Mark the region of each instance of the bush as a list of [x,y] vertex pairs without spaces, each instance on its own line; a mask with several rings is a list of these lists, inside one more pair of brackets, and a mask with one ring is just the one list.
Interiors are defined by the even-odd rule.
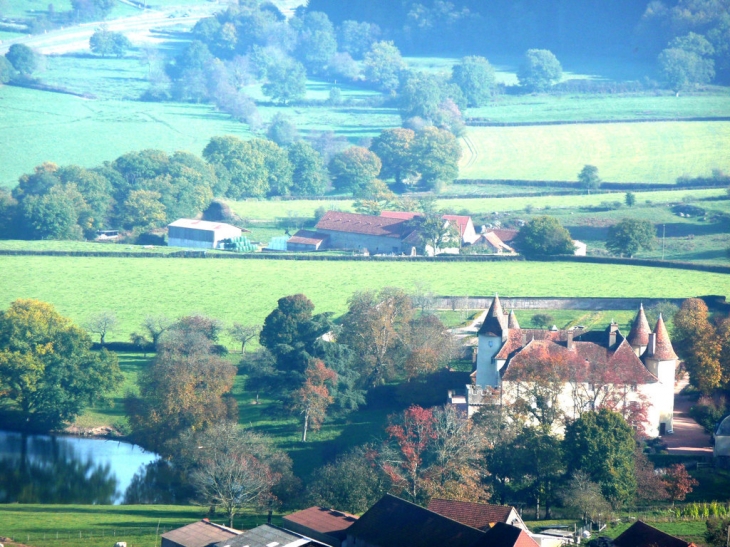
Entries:
[[713,434],[718,422],[723,418],[727,411],[726,399],[722,397],[715,399],[711,397],[704,396],[699,399],[697,403],[691,407],[689,413],[692,418],[705,428],[706,432]]

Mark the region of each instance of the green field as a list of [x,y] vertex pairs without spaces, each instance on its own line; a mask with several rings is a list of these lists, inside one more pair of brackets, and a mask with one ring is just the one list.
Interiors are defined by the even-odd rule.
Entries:
[[730,170],[730,122],[662,122],[658,123],[614,124],[581,124],[558,126],[500,127],[470,127],[464,139],[466,145],[460,168],[460,178],[480,179],[575,180],[582,167],[587,164],[597,166],[602,180],[614,182],[639,182],[672,183],[680,176],[709,176],[713,169]]
[[494,122],[534,122],[557,121],[608,120],[704,117],[730,117],[730,94],[725,89],[716,93],[688,94],[677,97],[673,94],[655,96],[634,94],[534,95],[527,97],[517,95],[500,95],[484,107],[467,109],[467,117],[484,118]]
[[390,286],[413,287],[416,282],[425,283],[435,294],[458,295],[486,295],[494,293],[519,296],[608,296],[680,298],[708,294],[730,294],[730,276],[690,271],[610,265],[524,262],[494,263],[306,262],[300,261],[124,258],[0,257],[0,306],[5,307],[16,298],[35,298],[53,303],[61,313],[80,321],[100,310],[112,310],[120,317],[121,327],[111,338],[125,341],[147,314],[181,315],[196,312],[204,313],[228,322],[261,322],[282,296],[301,292],[310,297],[320,311],[344,312],[347,298],[355,291]]
[[[550,209],[552,215],[556,209],[597,206],[606,201],[623,201],[624,193],[559,196],[532,196],[512,198],[472,198],[438,199],[437,207],[455,211],[467,211],[472,214],[484,214],[488,212],[502,212],[523,211],[527,205],[537,209]],[[316,209],[320,207],[327,209],[346,211],[353,211],[353,202],[346,200],[323,200],[236,201],[229,203],[233,211],[244,219],[272,220],[278,217],[292,216],[313,217]],[[635,192],[637,203],[644,203],[648,200],[654,204],[669,203],[680,203],[685,196],[698,199],[727,196],[725,189],[710,189],[708,190],[691,190],[644,192]]]
[[[118,541],[126,541],[129,547],[154,547],[160,544],[159,534],[195,521],[207,516],[207,507],[186,506],[136,505],[120,506],[8,504],[0,506],[0,535],[11,537],[17,541],[37,547],[108,547]],[[265,523],[267,516],[245,513],[235,520],[236,527],[246,529]],[[220,515],[212,521],[222,524],[229,524]],[[277,514],[275,523],[280,522]]]

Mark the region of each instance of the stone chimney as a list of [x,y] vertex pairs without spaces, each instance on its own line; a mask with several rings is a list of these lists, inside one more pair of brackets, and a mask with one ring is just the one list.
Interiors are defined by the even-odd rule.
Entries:
[[616,323],[612,320],[612,321],[609,328],[609,347],[611,347],[615,345],[617,340],[617,335],[619,328],[618,324]]
[[646,352],[649,356],[653,356],[655,354],[656,350],[656,337],[657,337],[656,333],[651,333],[649,334],[648,345],[646,351]]
[[574,349],[574,331],[572,328],[568,330],[567,335],[567,348],[569,351]]
[[527,333],[523,331],[521,337],[521,341],[522,347],[526,346],[527,344]]

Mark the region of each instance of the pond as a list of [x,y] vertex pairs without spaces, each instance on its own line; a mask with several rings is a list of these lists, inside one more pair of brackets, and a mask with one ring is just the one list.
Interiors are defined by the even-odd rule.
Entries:
[[111,440],[45,435],[24,435],[19,433],[0,431],[0,503],[111,504],[122,503],[134,487],[130,487],[144,481],[148,470],[159,462],[159,457],[133,444]]

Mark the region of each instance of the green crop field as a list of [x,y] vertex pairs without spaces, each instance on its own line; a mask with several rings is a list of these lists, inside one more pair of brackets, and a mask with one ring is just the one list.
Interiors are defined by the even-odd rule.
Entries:
[[[454,211],[467,211],[472,214],[482,214],[495,211],[499,212],[522,211],[528,206],[538,209],[549,209],[553,210],[582,207],[597,206],[606,201],[623,201],[624,193],[599,193],[601,194],[560,196],[532,196],[512,198],[470,198],[440,199],[436,202],[438,207]],[[353,202],[346,200],[324,200],[287,200],[259,201],[253,200],[229,202],[233,211],[240,216],[247,219],[269,220],[287,216],[314,217],[315,210],[320,207],[333,210],[353,211]],[[700,199],[725,196],[726,192],[723,188],[703,190],[661,191],[649,192],[635,192],[637,203],[645,203],[647,200],[654,204],[669,203],[679,203],[686,196],[696,199]]]
[[706,294],[730,294],[730,276],[691,271],[611,265],[525,262],[492,263],[310,262],[297,261],[133,258],[21,257],[0,256],[0,305],[4,307],[17,298],[35,298],[53,303],[61,313],[81,322],[90,314],[103,310],[113,310],[119,317],[122,324],[112,339],[125,340],[149,313],[176,316],[197,312],[204,313],[228,322],[260,322],[276,305],[277,299],[288,294],[303,293],[310,297],[319,311],[344,312],[347,299],[354,291],[389,286],[412,288],[416,282],[425,283],[436,294],[467,295],[487,295],[496,292],[508,295],[549,296],[687,297]]
[[600,176],[606,181],[619,182],[648,182],[673,183],[679,175],[709,176],[713,169],[730,170],[730,122],[658,122],[629,124],[579,124],[559,126],[499,127],[469,127],[464,139],[466,145],[459,175],[463,178],[484,179],[568,180],[576,180],[578,173],[586,163],[598,167]]

